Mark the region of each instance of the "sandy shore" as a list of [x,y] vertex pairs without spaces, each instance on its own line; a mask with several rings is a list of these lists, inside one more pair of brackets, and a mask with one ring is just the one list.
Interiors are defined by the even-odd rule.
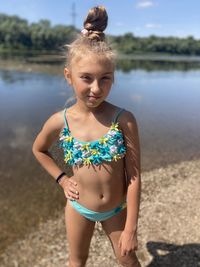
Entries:
[[[137,253],[143,267],[155,267],[159,266],[166,267],[200,267],[200,196],[199,192],[200,186],[200,160],[195,161],[185,162],[164,168],[157,169],[149,172],[143,172],[142,177],[143,185],[141,207],[138,232],[139,240],[139,248]],[[66,266],[68,258],[68,246],[65,235],[64,214],[64,208],[58,219],[48,221],[39,225],[38,229],[33,232],[28,234],[25,239],[19,240],[8,247],[1,258],[0,266],[9,267],[45,267]],[[92,241],[89,259],[88,258],[87,267],[93,267],[100,266],[104,267],[117,266],[109,241],[102,231],[101,227],[97,224]]]

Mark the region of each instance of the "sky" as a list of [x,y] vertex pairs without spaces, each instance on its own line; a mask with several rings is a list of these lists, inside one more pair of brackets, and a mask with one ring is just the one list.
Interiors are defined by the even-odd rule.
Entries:
[[[183,37],[192,36],[196,39],[200,39],[200,0],[116,0],[57,0],[59,1],[51,0],[0,0],[0,13],[4,13],[10,15],[17,15],[28,20],[30,22],[37,22],[41,19],[47,19],[51,21],[52,25],[60,24],[65,25],[70,25],[74,24],[78,29],[82,29],[82,23],[87,14],[88,10],[93,6],[104,5],[108,13],[109,19],[108,26],[105,32],[106,33],[114,35],[122,35],[128,32],[132,33],[136,36],[141,37],[153,35],[164,37],[165,36],[170,36]],[[72,16],[72,12],[77,15]]]

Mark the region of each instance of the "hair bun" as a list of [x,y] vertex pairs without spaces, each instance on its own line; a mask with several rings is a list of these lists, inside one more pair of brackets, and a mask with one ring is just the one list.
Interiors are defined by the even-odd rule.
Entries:
[[83,25],[84,25],[84,30],[85,28],[88,32],[87,37],[92,40],[103,41],[105,38],[105,36],[103,32],[106,29],[108,21],[108,16],[106,10],[103,6],[97,6],[99,7],[94,7],[90,9],[86,18]]

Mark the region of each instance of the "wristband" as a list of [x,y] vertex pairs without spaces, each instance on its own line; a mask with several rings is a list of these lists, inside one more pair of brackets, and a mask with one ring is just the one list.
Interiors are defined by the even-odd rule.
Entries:
[[63,172],[56,178],[56,182],[59,183],[60,179],[65,175],[67,174],[64,172]]

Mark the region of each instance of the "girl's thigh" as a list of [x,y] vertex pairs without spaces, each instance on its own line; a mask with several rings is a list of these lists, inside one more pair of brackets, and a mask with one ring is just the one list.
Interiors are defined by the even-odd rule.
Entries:
[[69,200],[65,208],[65,218],[67,237],[68,242],[69,246],[69,250],[70,258],[77,259],[79,259],[84,258],[88,256],[89,248],[94,229],[95,223],[95,222],[90,221],[81,215],[70,205]]
[[[136,255],[134,251],[128,255],[122,257],[121,255],[121,251],[118,245],[119,239],[124,228],[126,219],[126,214],[127,210],[126,208],[124,209],[116,215],[107,220],[102,222],[102,226],[106,234],[110,240],[115,254],[117,258],[121,263],[126,262],[127,262],[127,265],[125,266],[129,266],[129,261],[130,262],[135,263],[137,263],[137,259]],[[139,265],[130,265],[131,266],[141,266]]]

